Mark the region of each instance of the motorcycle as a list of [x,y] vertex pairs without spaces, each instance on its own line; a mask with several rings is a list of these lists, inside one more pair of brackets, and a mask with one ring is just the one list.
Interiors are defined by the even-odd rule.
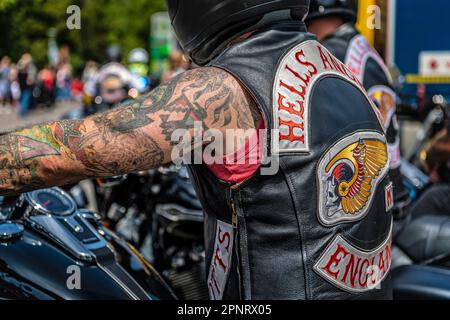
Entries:
[[425,215],[410,222],[396,238],[392,251],[393,260],[392,265],[392,273],[394,293],[394,299],[439,299],[450,300],[450,217],[431,215]]
[[[101,214],[106,224],[121,237],[134,244],[138,249],[155,267],[181,298],[188,300],[208,298],[205,280],[205,256],[203,240],[203,219],[202,210],[185,170],[171,167],[128,175],[112,179],[95,181],[96,200]],[[397,217],[402,223],[396,223],[394,230],[394,244],[392,248],[392,274],[394,286],[394,295],[395,299],[414,298],[429,298],[450,299],[450,270],[446,269],[450,266],[450,247],[445,244],[450,233],[450,223],[443,218],[428,216],[411,224],[406,210]],[[413,202],[431,185],[430,179],[417,166],[417,157],[425,144],[436,134],[436,128],[442,127],[442,113],[446,104],[435,96],[436,107],[428,115],[425,125],[413,150],[401,166],[403,176]],[[81,193],[75,185],[70,191],[82,203]],[[449,227],[438,229],[442,224]],[[440,244],[435,246],[429,244]]]
[[[184,168],[180,170],[173,167],[149,172],[146,179],[138,178],[134,175],[129,175],[116,185],[110,185],[108,205],[103,208],[115,208],[108,215],[108,219],[116,221],[114,225],[117,232],[134,243],[149,260],[154,261],[155,266],[167,280],[179,296],[186,300],[207,299],[203,238],[203,218],[200,205]],[[417,232],[410,228],[417,225],[422,226],[426,224],[416,223],[410,226],[406,210],[405,216],[399,217],[408,223],[406,229],[396,221],[394,235],[404,232],[402,237],[395,236],[392,254],[393,258],[392,270],[395,299],[416,298],[446,298],[450,290],[450,273],[445,268],[446,264],[439,264],[429,261],[416,260],[413,250],[421,243],[426,243],[430,238],[414,236]],[[432,183],[427,175],[411,163],[404,161],[402,165],[402,172],[411,197],[414,202]],[[406,234],[419,241],[413,245],[404,245]],[[445,246],[436,251],[436,258],[450,251],[450,247]],[[427,281],[434,278],[441,280],[439,282]],[[431,238],[431,242],[438,239]]]
[[179,169],[172,165],[172,167],[133,174],[107,181],[96,181],[97,196],[100,210],[108,226],[114,229],[116,233],[136,246],[139,250],[157,269],[181,298],[188,300],[199,300],[208,299],[208,293],[206,285],[204,240],[203,235],[203,212],[185,168]]
[[405,157],[409,162],[417,164],[421,157],[423,157],[423,152],[422,152],[425,148],[428,141],[429,141],[447,125],[447,119],[450,119],[450,107],[444,97],[440,95],[435,95],[432,99],[432,106],[428,107],[429,111],[423,120],[423,125],[421,129],[417,132],[416,141]]
[[[450,217],[443,214],[439,215],[424,212],[420,217],[412,218],[407,211],[405,215],[394,224],[396,232],[394,236],[394,243],[392,249],[392,274],[395,299],[429,299],[450,300]],[[409,191],[412,204],[433,184],[431,178],[421,170],[427,166],[423,164],[427,157],[427,146],[441,130],[448,125],[449,106],[441,95],[433,96],[433,106],[428,108],[428,112],[423,118],[423,128],[418,132],[416,141],[402,164],[401,171],[404,177],[404,183]],[[444,182],[450,182],[447,178],[450,171],[450,167],[447,162],[447,166],[443,165],[439,170],[440,180]]]
[[[405,215],[394,222],[394,241],[392,249],[392,274],[394,293],[394,299],[415,299],[450,300],[450,216],[428,213],[413,219],[407,210]],[[404,162],[401,169],[405,179],[405,184],[410,191],[410,195],[413,204],[432,184],[429,177],[411,163]]]
[[179,170],[173,167],[160,173],[164,179],[154,209],[151,233],[155,265],[169,281],[176,292],[186,300],[204,300],[209,298],[206,282],[205,250],[204,245],[203,223],[204,219],[202,208],[185,167]]
[[58,188],[52,188],[27,193],[15,198],[0,198],[0,299],[39,300],[116,300],[138,300],[177,299],[169,286],[155,270],[153,266],[142,257],[135,248],[102,225],[100,216],[85,209],[79,209],[70,195]]

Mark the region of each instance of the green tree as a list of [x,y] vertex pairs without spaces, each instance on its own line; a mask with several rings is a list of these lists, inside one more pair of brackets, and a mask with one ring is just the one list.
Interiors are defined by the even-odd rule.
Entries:
[[[150,29],[150,17],[156,12],[165,10],[164,0],[10,0],[0,0],[0,27],[2,31],[0,35],[0,56],[9,55],[16,61],[25,52],[30,52],[40,67],[48,62],[47,50],[48,42],[48,30],[56,29],[58,45],[69,45],[72,55],[72,62],[76,68],[82,66],[85,61],[92,59],[100,62],[104,61],[106,48],[111,44],[120,44],[125,54],[135,47],[141,47],[148,48],[148,44]],[[69,30],[66,25],[68,15],[66,11],[69,5],[78,5],[81,9],[81,30]]]
[[3,11],[4,10],[9,6],[15,3],[15,0],[0,0],[0,11]]

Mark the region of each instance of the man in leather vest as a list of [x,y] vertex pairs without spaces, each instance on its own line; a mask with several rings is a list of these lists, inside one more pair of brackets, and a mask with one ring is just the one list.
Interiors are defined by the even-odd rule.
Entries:
[[355,24],[357,20],[358,6],[358,0],[311,0],[310,10],[306,22],[308,31],[316,35],[319,41],[339,59],[344,62],[347,66],[360,80],[378,108],[383,118],[383,123],[387,138],[390,161],[390,169],[389,174],[393,182],[394,187],[395,211],[401,215],[405,207],[409,202],[409,194],[403,183],[400,171],[401,160],[399,127],[396,116],[397,95],[394,91],[391,75],[382,58],[376,51],[357,30]]
[[[181,155],[187,164],[204,209],[208,284],[211,299],[387,299],[391,297],[389,275],[391,251],[393,188],[388,176],[389,163],[387,143],[379,113],[356,76],[307,32],[303,20],[308,11],[309,0],[168,0],[168,9],[178,40],[191,60],[201,67],[178,76],[156,89],[143,99],[82,120],[51,123],[0,136],[0,195],[12,195],[32,189],[65,184],[92,177],[107,177],[152,168],[175,161],[174,155]],[[210,150],[218,141],[227,147]],[[201,151],[200,161],[188,162],[197,155]]]

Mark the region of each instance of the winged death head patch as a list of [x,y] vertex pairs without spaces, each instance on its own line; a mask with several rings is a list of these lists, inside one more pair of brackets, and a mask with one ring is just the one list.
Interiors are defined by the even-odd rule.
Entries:
[[359,132],[338,142],[322,158],[318,167],[319,195],[319,208],[318,213],[321,223],[327,226],[332,226],[341,223],[361,220],[367,213],[371,206],[377,186],[387,174],[389,166],[388,154],[386,141],[384,136],[375,132]]

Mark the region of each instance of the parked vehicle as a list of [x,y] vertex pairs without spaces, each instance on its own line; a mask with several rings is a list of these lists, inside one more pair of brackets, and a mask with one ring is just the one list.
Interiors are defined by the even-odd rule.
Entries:
[[175,299],[174,293],[153,267],[129,244],[122,240],[102,224],[99,216],[86,210],[78,208],[72,197],[58,187],[30,192],[14,198],[1,198],[0,213],[0,299],[41,300],[53,299],[100,300],[110,299],[133,300]]
[[205,256],[203,232],[203,214],[201,206],[194,189],[190,181],[185,168],[169,167],[107,180],[96,180],[97,203],[106,224],[115,230],[119,235],[135,245],[144,256],[153,263],[155,267],[163,276],[181,298],[190,300],[195,299],[208,299],[208,292],[206,286]]

